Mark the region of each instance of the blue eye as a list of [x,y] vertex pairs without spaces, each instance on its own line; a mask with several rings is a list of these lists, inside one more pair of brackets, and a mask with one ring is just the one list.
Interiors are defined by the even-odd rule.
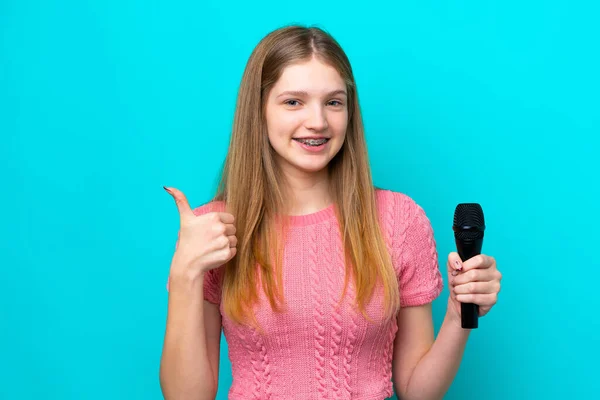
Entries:
[[[294,106],[298,104],[298,101],[296,100],[287,100],[283,103],[291,106]],[[293,103],[295,104],[292,104]]]
[[[341,102],[336,100],[333,100],[328,103],[334,106],[341,106],[342,104]],[[338,103],[336,104],[331,104],[333,103]]]

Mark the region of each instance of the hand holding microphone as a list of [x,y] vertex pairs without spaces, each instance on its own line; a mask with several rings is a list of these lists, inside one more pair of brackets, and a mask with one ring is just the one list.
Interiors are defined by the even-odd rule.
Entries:
[[465,329],[473,329],[478,328],[478,317],[487,314],[497,301],[502,276],[496,265],[494,258],[481,253],[483,239],[485,227],[483,212],[480,205],[476,203],[462,203],[456,207],[453,227],[457,249],[457,251],[449,254],[447,263],[451,295],[449,301],[449,309],[461,322],[461,327]]
[[166,191],[174,198],[179,212],[180,220],[179,238],[171,267],[171,276],[183,276],[193,279],[201,274],[224,264],[233,258],[236,254],[237,239],[235,235],[234,216],[225,212],[210,212],[199,216],[195,215],[183,193],[177,189],[164,187]]

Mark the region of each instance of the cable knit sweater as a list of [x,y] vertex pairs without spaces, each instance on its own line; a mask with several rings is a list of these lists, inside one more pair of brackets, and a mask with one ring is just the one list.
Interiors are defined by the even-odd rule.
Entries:
[[[266,332],[263,337],[255,329],[235,324],[225,316],[221,305],[223,327],[229,350],[233,379],[229,392],[229,399],[331,399],[379,400],[393,396],[392,373],[393,342],[398,328],[396,319],[386,323],[380,321],[383,314],[383,292],[380,288],[367,307],[368,314],[375,322],[369,322],[345,300],[338,309],[336,303],[343,289],[345,271],[340,233],[333,206],[311,214],[291,217],[291,228],[288,244],[285,249],[283,276],[284,280],[284,293],[288,308],[287,313],[277,314],[272,311],[263,292],[259,291],[262,303],[256,310],[257,319]],[[386,190],[377,190],[376,194],[380,220],[399,284],[402,307],[421,305],[432,301],[441,293],[443,285],[432,227],[422,208],[406,195]],[[220,292],[223,267],[207,272],[204,285],[205,300],[220,305]],[[211,210],[223,210],[223,203],[209,203],[195,209],[194,214],[200,215]],[[346,299],[354,299],[355,287],[350,280]]]

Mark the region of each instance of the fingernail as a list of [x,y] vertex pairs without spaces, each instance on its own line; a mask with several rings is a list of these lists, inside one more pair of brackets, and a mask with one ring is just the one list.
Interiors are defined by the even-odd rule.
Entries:
[[172,192],[165,186],[162,187],[166,190],[164,191],[166,191],[170,194],[172,194]]
[[462,266],[458,260],[457,261],[456,259],[455,264],[457,268],[457,270],[462,270]]

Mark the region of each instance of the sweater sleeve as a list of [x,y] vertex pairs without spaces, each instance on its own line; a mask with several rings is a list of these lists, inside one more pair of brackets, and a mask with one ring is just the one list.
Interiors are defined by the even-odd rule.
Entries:
[[423,305],[431,302],[438,297],[443,288],[443,280],[438,263],[438,255],[432,226],[423,209],[408,196],[404,196],[395,203],[401,205],[397,210],[396,235],[394,249],[397,268],[401,303],[402,307]]
[[[223,272],[223,267],[219,267],[206,272],[204,278],[203,287],[204,299],[214,304],[220,304]],[[224,204],[220,202],[212,202],[203,205],[193,210],[194,214],[198,216],[214,211],[218,211],[220,212],[225,210]],[[179,238],[179,231],[178,234],[178,238],[175,245],[175,249],[177,249]],[[167,281],[167,292],[169,289],[169,278]]]

